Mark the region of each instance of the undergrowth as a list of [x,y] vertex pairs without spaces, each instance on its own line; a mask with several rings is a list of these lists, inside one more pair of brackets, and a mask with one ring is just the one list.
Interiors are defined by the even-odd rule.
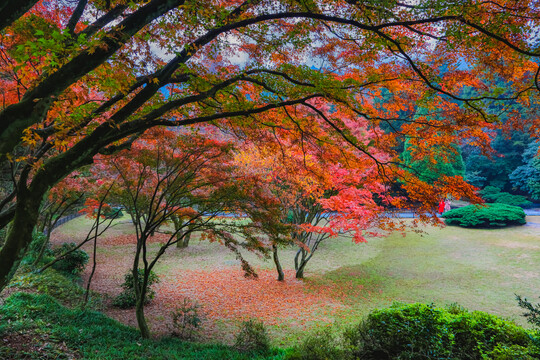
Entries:
[[[46,337],[50,351],[46,349],[34,354],[36,359],[65,359],[70,358],[93,359],[194,359],[229,359],[233,360],[262,359],[283,359],[284,353],[280,350],[272,350],[268,356],[256,356],[240,353],[233,348],[223,345],[185,342],[175,338],[167,338],[143,340],[136,329],[126,326],[96,311],[65,308],[50,296],[24,293],[18,293],[9,297],[0,309],[0,338],[12,338],[16,335],[25,337],[38,343]],[[0,359],[32,359],[23,351],[14,352],[13,348],[0,343]],[[62,349],[63,354],[57,350]]]

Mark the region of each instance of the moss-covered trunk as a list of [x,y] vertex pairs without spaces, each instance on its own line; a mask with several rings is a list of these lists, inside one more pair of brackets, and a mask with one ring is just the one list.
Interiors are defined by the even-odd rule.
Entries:
[[24,188],[18,191],[17,200],[17,205],[13,219],[8,228],[8,231],[4,245],[0,250],[0,292],[5,288],[13,276],[19,265],[28,247],[32,240],[32,233],[37,221],[41,200],[43,193],[36,189],[32,192]]

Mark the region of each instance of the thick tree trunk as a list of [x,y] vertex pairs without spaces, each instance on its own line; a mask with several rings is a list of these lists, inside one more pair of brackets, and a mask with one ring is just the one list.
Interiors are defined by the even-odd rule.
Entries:
[[185,234],[184,238],[182,242],[183,242],[183,247],[186,248],[190,245],[189,244],[192,232],[190,231],[186,234]]
[[19,265],[19,264],[32,240],[32,232],[37,222],[39,210],[43,193],[37,191],[31,192],[26,189],[21,189],[18,194],[17,199],[17,205],[14,217],[10,226],[8,232],[4,246],[0,250],[0,293],[5,288],[13,276]]
[[190,240],[192,231],[190,231],[192,227],[189,223],[187,231],[180,230],[184,225],[181,218],[174,216],[172,218],[174,225],[176,233],[176,237],[177,241],[176,244],[177,248],[187,248],[189,245]]
[[278,249],[276,245],[274,245],[272,246],[273,254],[273,259],[276,266],[276,270],[278,274],[278,281],[284,281],[284,273],[282,269],[278,255]]

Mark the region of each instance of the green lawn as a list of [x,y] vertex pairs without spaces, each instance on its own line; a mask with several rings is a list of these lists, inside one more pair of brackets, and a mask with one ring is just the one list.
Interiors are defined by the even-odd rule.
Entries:
[[[348,238],[335,238],[323,243],[308,265],[305,283],[311,292],[328,286],[339,287],[347,296],[335,300],[346,306],[347,311],[338,318],[331,319],[337,323],[357,322],[359,318],[374,309],[389,306],[393,301],[435,303],[439,305],[458,303],[471,310],[482,310],[525,325],[513,294],[520,294],[534,301],[540,294],[540,278],[538,270],[540,262],[540,217],[529,217],[528,221],[538,224],[495,230],[482,230],[451,227],[442,228],[426,227],[423,233],[409,232],[405,237],[397,233],[384,238],[370,239],[367,244],[355,244]],[[171,248],[157,265],[156,272],[165,280],[179,276],[186,271],[200,270],[214,273],[238,267],[239,262],[233,255],[218,244],[198,241],[196,236],[187,250]],[[120,284],[124,272],[129,269],[132,245],[114,246],[110,245],[99,250],[98,257],[103,262],[114,263],[116,273],[110,275]],[[68,238],[75,240],[84,236],[89,220],[78,218],[57,229],[53,236],[64,240]],[[282,345],[294,342],[300,332],[305,330],[284,322],[271,328],[272,334]],[[274,268],[271,260],[258,257],[253,254],[244,254],[249,262],[261,270]],[[285,269],[293,269],[294,249],[282,249],[281,259]],[[131,229],[125,218],[113,230],[112,236],[130,233]],[[223,331],[227,330],[227,321],[217,325]],[[359,292],[353,290],[360,287],[364,290]],[[153,244],[149,248],[156,249],[157,245]]]

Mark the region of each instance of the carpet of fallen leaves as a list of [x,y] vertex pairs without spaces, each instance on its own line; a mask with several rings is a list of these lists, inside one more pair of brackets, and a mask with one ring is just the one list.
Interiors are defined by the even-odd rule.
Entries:
[[[330,324],[339,318],[346,316],[351,307],[348,299],[361,297],[368,292],[360,287],[354,287],[347,283],[338,284],[308,280],[299,280],[294,278],[294,270],[285,270],[286,281],[280,282],[276,280],[277,275],[274,269],[257,269],[258,279],[246,278],[238,265],[223,264],[214,264],[198,270],[182,268],[181,260],[166,273],[160,273],[160,283],[155,286],[156,297],[144,310],[153,333],[157,335],[170,334],[172,330],[171,312],[187,298],[196,302],[201,306],[199,311],[203,317],[203,332],[200,336],[201,340],[215,340],[230,342],[236,326],[242,321],[251,318],[261,319],[267,326],[285,327],[299,331]],[[98,256],[98,264],[91,288],[109,296],[104,313],[128,325],[136,326],[134,310],[120,310],[110,306],[113,297],[120,292],[124,274],[130,270],[135,242],[134,235],[117,235],[99,239],[101,250],[106,252],[105,256]],[[164,237],[158,233],[151,242],[164,242]],[[90,270],[88,267],[82,279],[86,282]],[[89,246],[85,249],[90,252]]]
[[[337,299],[344,295],[334,288],[315,289],[301,280],[294,279],[294,271],[287,271],[286,276],[288,280],[284,282],[276,282],[276,272],[269,270],[258,270],[258,279],[245,278],[242,271],[237,268],[231,267],[212,271],[186,271],[179,274],[162,277],[162,282],[159,288],[159,301],[174,306],[181,298],[185,297],[194,300],[203,305],[203,310],[208,319],[215,320],[246,320],[253,317],[261,320],[269,325],[276,325],[294,320],[302,323],[306,320],[314,320],[331,321],[329,317],[334,317],[346,307]],[[312,319],[316,313],[319,319]]]

